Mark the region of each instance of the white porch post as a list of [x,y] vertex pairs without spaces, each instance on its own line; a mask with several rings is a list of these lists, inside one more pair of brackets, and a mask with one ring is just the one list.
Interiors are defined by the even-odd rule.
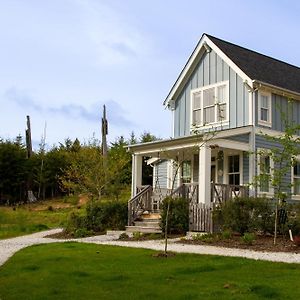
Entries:
[[206,203],[204,204],[210,205],[211,199],[211,148],[206,145],[204,145],[199,148],[199,186],[198,195],[199,203]]
[[133,154],[132,157],[132,184],[131,197],[134,197],[136,194],[137,187],[142,185],[142,158],[144,158],[140,155]]

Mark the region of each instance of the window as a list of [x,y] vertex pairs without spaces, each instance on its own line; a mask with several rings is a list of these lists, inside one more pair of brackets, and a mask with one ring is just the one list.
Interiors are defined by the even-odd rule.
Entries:
[[223,82],[216,84],[205,87],[192,91],[191,96],[192,94],[192,126],[204,126],[208,124],[216,123],[220,123],[224,121],[228,121],[228,103],[229,99],[228,82]]
[[261,125],[267,126],[271,126],[271,94],[267,93],[261,93],[259,97],[258,114],[258,123]]
[[258,178],[258,184],[259,192],[264,193],[273,193],[273,189],[271,185],[272,173],[272,169],[274,168],[274,164],[272,159],[270,155],[266,149],[261,149],[258,151],[260,151],[257,158],[257,169],[259,177]]
[[191,183],[191,161],[184,161],[182,164],[182,183]]
[[293,168],[293,190],[294,195],[300,195],[300,161],[297,161]]
[[260,187],[260,192],[270,192],[270,181],[271,171],[270,160],[270,156],[266,155],[261,155],[260,158],[259,162],[260,166],[260,183],[259,181]]
[[240,156],[238,155],[234,155],[232,156],[228,156],[228,183],[231,185],[240,185]]

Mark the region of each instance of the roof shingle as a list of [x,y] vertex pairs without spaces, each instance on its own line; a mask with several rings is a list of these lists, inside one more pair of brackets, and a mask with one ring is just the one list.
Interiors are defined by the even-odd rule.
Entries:
[[242,47],[220,39],[207,34],[205,34],[208,38],[236,64],[241,70],[253,80],[258,80],[281,88],[300,93],[300,68],[273,58]]

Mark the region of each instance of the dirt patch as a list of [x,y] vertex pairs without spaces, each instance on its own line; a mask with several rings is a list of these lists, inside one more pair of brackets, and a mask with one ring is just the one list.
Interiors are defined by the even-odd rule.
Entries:
[[255,251],[276,252],[285,252],[300,253],[300,247],[295,245],[292,241],[285,237],[278,237],[276,245],[274,245],[274,238],[271,236],[257,236],[255,240],[251,245],[246,244],[242,241],[240,236],[234,236],[229,239],[222,239],[214,238],[207,240],[181,240],[177,242],[180,243],[198,245],[205,245],[216,246],[220,247],[233,248],[246,249]]
[[168,253],[162,252],[159,252],[152,254],[152,257],[159,258],[164,258],[173,257],[177,255],[173,252],[166,252]]
[[82,206],[83,205],[87,203],[89,199],[87,195],[79,195],[79,198],[78,205]]

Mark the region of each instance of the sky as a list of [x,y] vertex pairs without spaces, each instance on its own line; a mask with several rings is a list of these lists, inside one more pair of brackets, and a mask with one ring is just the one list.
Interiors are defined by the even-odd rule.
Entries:
[[111,143],[121,136],[128,138],[132,131],[138,136],[147,131],[161,138],[168,138],[172,135],[171,112],[165,109],[162,104],[176,79],[203,33],[207,33],[239,45],[296,65],[300,66],[300,41],[299,37],[300,21],[300,1],[247,1],[155,0],[0,0],[0,139],[13,139],[20,134],[24,136],[27,114],[31,119],[33,145],[37,150],[46,125],[46,143],[49,148],[69,138],[87,142],[93,137],[100,139],[102,107],[106,105],[109,125],[108,139]]

